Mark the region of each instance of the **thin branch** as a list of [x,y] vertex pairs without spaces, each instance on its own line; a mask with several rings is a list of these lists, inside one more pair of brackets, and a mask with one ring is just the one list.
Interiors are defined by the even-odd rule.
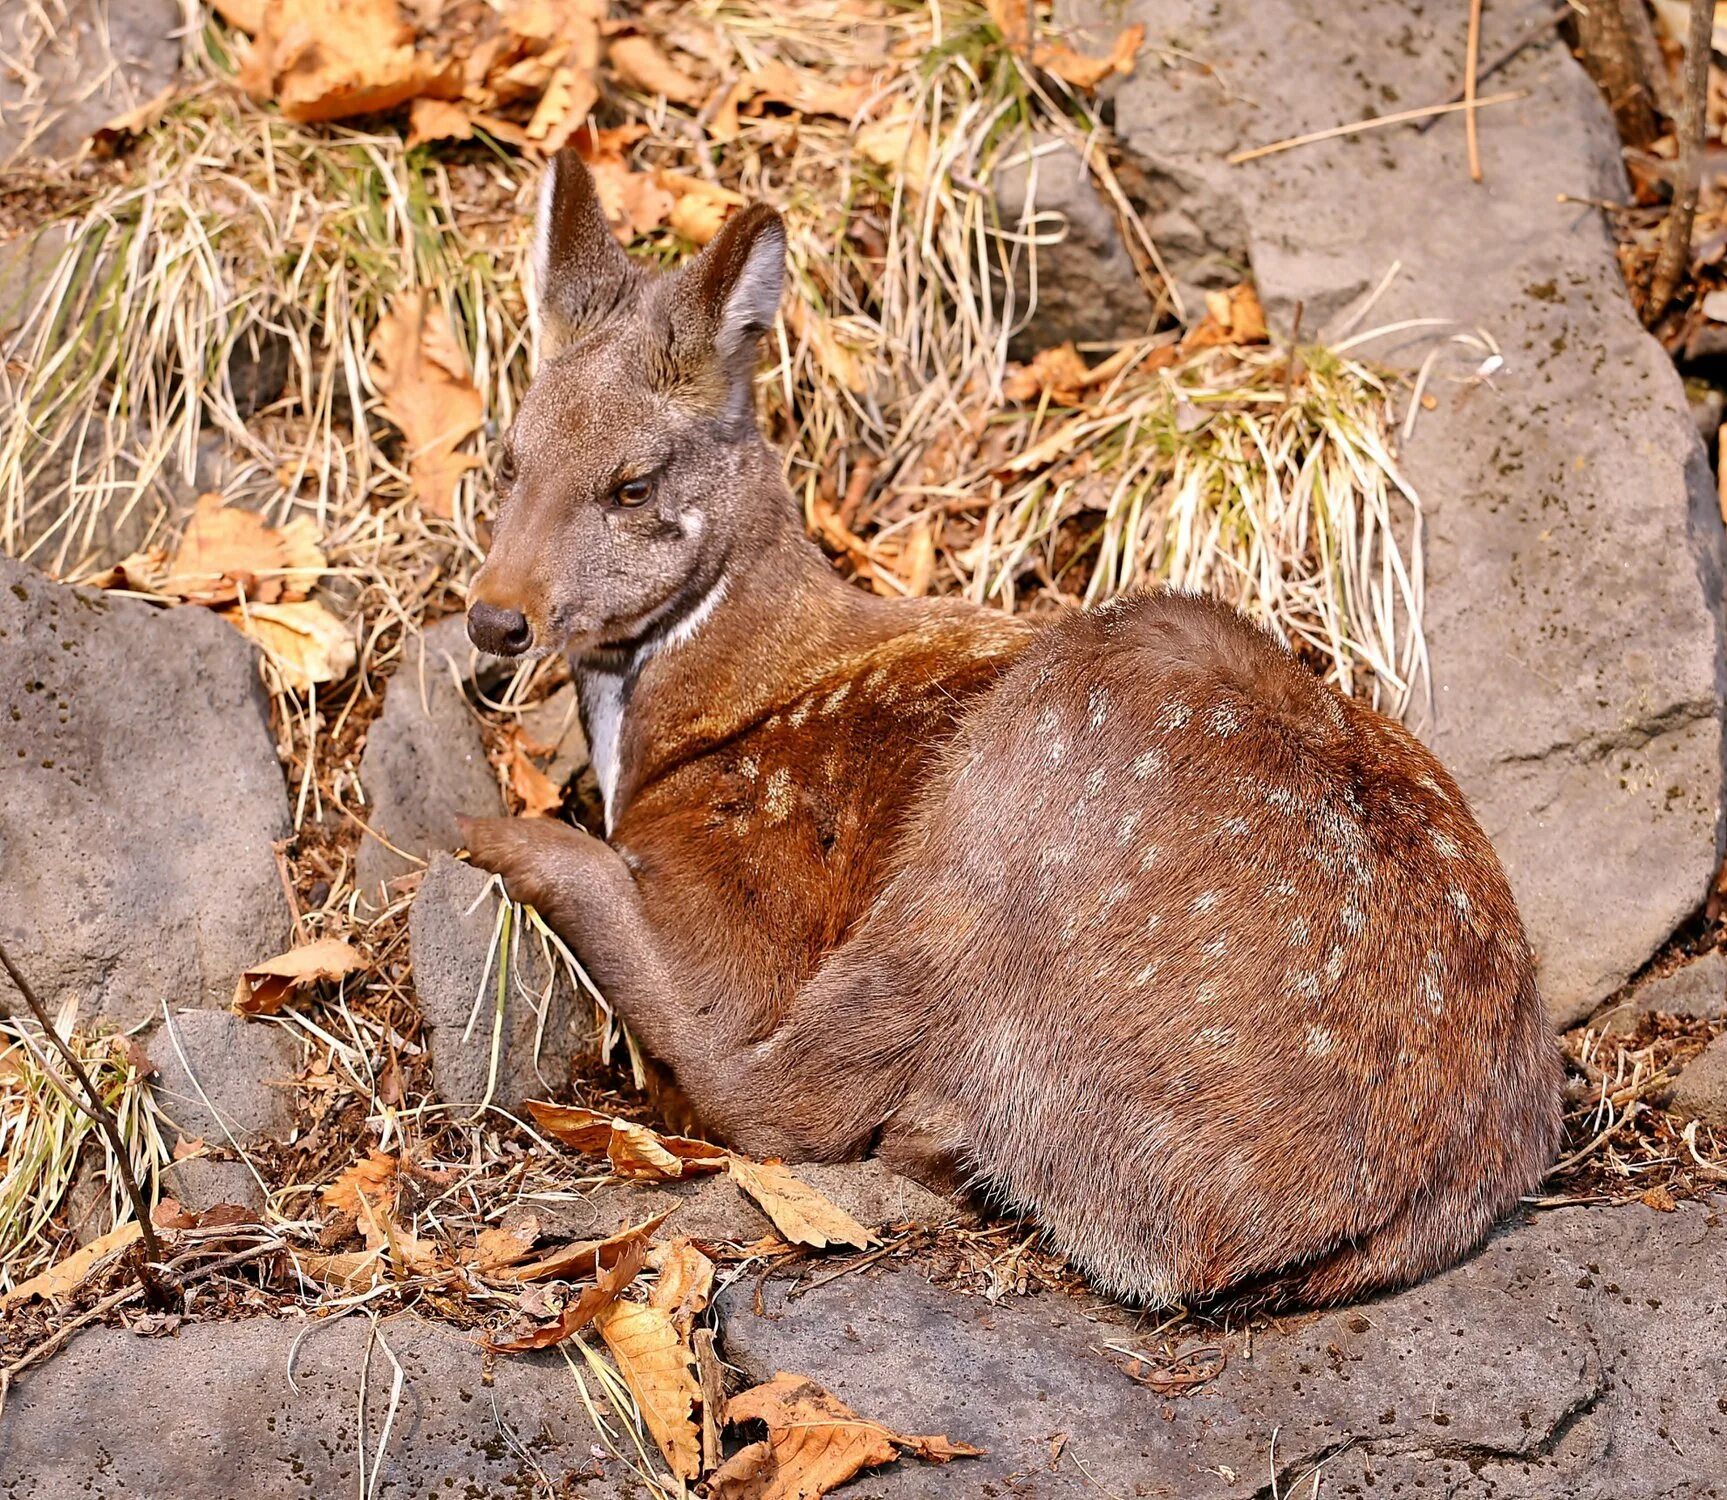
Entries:
[[1225,160],[1230,164],[1239,164],[1298,147],[1468,109],[1472,111],[1528,98],[1528,90],[1503,93],[1477,99],[1471,105],[1461,102],[1421,107],[1328,128],[1230,154]]
[[1471,179],[1479,184],[1483,179],[1480,160],[1476,104],[1480,43],[1482,0],[1470,0],[1468,19],[1463,95],[1468,162]]
[[1691,0],[1681,118],[1678,126],[1679,144],[1674,194],[1644,313],[1645,324],[1653,325],[1666,310],[1689,267],[1692,234],[1699,197],[1706,128],[1706,101],[1711,54],[1714,7],[1712,0]]
[[65,1096],[96,1124],[108,1141],[116,1168],[140,1228],[144,1259],[138,1270],[138,1279],[147,1299],[155,1306],[166,1307],[175,1302],[171,1292],[158,1275],[155,1267],[161,1260],[161,1250],[149,1212],[131,1167],[130,1157],[113,1114],[105,1103],[79,1058],[60,1035],[39,998],[15,964],[4,944],[0,944],[0,964],[83,1090],[87,1101],[81,1100],[61,1083]]
[[[1536,18],[1524,35],[1496,55],[1492,60],[1477,69],[1476,86],[1502,71],[1531,47],[1550,39],[1557,23],[1571,12],[1568,0],[1560,0],[1544,15]],[[1434,116],[1424,120],[1415,127],[1415,134],[1425,134],[1441,121],[1443,116]],[[1448,105],[1458,105],[1464,101],[1464,90],[1460,88],[1444,101]]]

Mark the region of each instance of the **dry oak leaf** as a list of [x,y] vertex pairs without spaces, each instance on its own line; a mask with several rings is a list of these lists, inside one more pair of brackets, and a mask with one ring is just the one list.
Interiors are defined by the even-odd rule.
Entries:
[[768,1438],[741,1449],[709,1479],[711,1500],[817,1500],[865,1469],[896,1461],[902,1449],[934,1462],[981,1455],[984,1451],[940,1436],[903,1435],[859,1416],[841,1401],[807,1377],[781,1371],[771,1381],[742,1392],[726,1405],[727,1424],[761,1420],[768,1428]]
[[730,1156],[724,1149],[702,1141],[656,1133],[646,1127],[582,1107],[557,1105],[541,1101],[527,1101],[527,1107],[541,1130],[555,1140],[578,1151],[606,1155],[616,1175],[648,1181],[678,1179],[724,1171]]
[[765,62],[745,79],[751,98],[757,103],[778,103],[802,115],[827,115],[849,122],[862,111],[875,91],[875,82],[872,78],[853,76],[840,83],[827,74],[795,66],[777,58]]
[[437,61],[416,50],[414,29],[403,16],[396,0],[265,0],[251,44],[236,78],[242,87],[260,101],[274,99],[287,118],[302,122],[320,122],[391,110],[419,96],[455,98],[461,93],[460,67]]
[[559,808],[563,799],[563,788],[534,764],[529,741],[517,723],[508,726],[503,737],[500,761],[506,789],[521,806],[521,816],[532,817],[544,816]]
[[649,95],[663,95],[672,102],[690,105],[700,104],[708,94],[707,87],[674,64],[651,38],[639,34],[613,38],[608,50],[608,60],[613,72],[624,86]]
[[163,571],[149,574],[150,554],[134,554],[115,569],[134,584],[147,578],[150,593],[211,606],[234,603],[240,599],[270,604],[303,600],[328,565],[318,544],[315,523],[308,517],[296,517],[279,530],[244,508],[228,505],[218,493],[200,494],[175,552]]
[[364,966],[362,955],[343,939],[328,937],[291,950],[246,969],[237,983],[231,1009],[244,1016],[265,1016],[277,1014],[293,992],[321,981],[341,978]]
[[600,97],[591,69],[563,64],[553,71],[526,127],[526,135],[546,155],[556,154],[583,124]]
[[613,1264],[599,1272],[593,1285],[583,1288],[573,1301],[568,1302],[554,1320],[508,1338],[488,1338],[488,1347],[497,1352],[526,1352],[551,1346],[564,1340],[604,1315],[614,1306],[619,1295],[633,1282],[646,1262],[647,1240],[638,1238],[629,1242]]
[[756,1164],[733,1156],[729,1173],[742,1190],[760,1206],[779,1232],[792,1242],[820,1249],[832,1244],[846,1244],[862,1250],[875,1241],[872,1233],[848,1213],[796,1177],[781,1163]]
[[275,665],[286,687],[303,692],[316,683],[337,681],[355,666],[358,651],[351,630],[317,600],[276,604],[243,604],[221,611],[222,617],[261,647]]
[[1105,79],[1116,74],[1126,76],[1133,72],[1138,51],[1144,41],[1145,27],[1135,24],[1119,34],[1108,56],[1098,58],[1079,53],[1062,41],[1038,45],[1033,60],[1040,67],[1076,88],[1086,91],[1094,89]]
[[986,0],[986,10],[1006,45],[1012,50],[1023,53],[1030,45],[1032,36],[1031,0]]
[[701,1393],[692,1372],[694,1355],[665,1310],[641,1304],[613,1302],[594,1321],[642,1413],[643,1419],[673,1474],[683,1480],[695,1480],[701,1469],[700,1433],[692,1413]]
[[359,1221],[365,1217],[368,1208],[386,1204],[393,1206],[400,1174],[400,1159],[394,1154],[373,1150],[364,1159],[355,1161],[322,1191],[321,1200],[325,1206],[352,1215]]
[[1027,402],[1047,393],[1057,403],[1074,404],[1080,391],[1088,384],[1089,369],[1071,341],[1039,350],[1030,363],[1014,370],[1003,380],[1002,391],[1005,399],[1015,402]]
[[467,140],[473,136],[475,122],[469,108],[461,103],[423,97],[414,100],[410,108],[407,146],[412,147],[436,140]]
[[1206,314],[1199,324],[1183,337],[1180,347],[1184,354],[1223,345],[1264,344],[1270,339],[1262,307],[1253,287],[1246,282],[1223,290],[1205,292]]
[[705,246],[718,232],[730,212],[746,203],[741,194],[705,180],[660,168],[655,175],[658,185],[676,197],[668,219],[669,226],[681,236],[699,246]]
[[494,1280],[521,1283],[592,1276],[611,1270],[639,1247],[646,1249],[653,1236],[669,1216],[669,1210],[601,1240],[572,1242],[525,1263],[510,1264],[490,1272]]
[[76,1291],[99,1265],[128,1247],[141,1236],[141,1226],[134,1220],[121,1225],[83,1246],[47,1270],[26,1280],[0,1296],[0,1313],[37,1297],[60,1302]]
[[709,1305],[716,1272],[715,1263],[686,1236],[677,1236],[668,1243],[654,1247],[648,1259],[659,1275],[648,1297],[649,1305],[667,1314],[682,1334],[688,1338],[696,1316]]
[[454,492],[461,475],[481,462],[477,457],[455,451],[483,424],[485,402],[469,376],[467,360],[457,341],[447,310],[420,289],[399,293],[373,335],[372,374],[384,415],[404,434],[409,477],[425,512],[446,519],[453,514]]

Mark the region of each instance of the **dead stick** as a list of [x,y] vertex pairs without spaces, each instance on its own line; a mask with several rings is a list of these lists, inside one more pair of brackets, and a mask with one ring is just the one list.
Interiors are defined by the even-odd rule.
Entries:
[[1478,183],[1483,180],[1480,158],[1476,109],[1477,75],[1479,56],[1482,0],[1470,0],[1467,32],[1464,83],[1463,88],[1467,153],[1471,180]]
[[1689,266],[1691,238],[1699,196],[1706,127],[1706,101],[1711,50],[1714,8],[1712,0],[1691,0],[1674,196],[1644,313],[1645,324],[1651,326],[1663,315]]
[[147,1299],[158,1308],[173,1305],[173,1295],[157,1275],[155,1267],[162,1257],[148,1208],[140,1191],[115,1117],[103,1100],[82,1063],[57,1030],[38,997],[14,963],[4,945],[0,943],[0,964],[24,999],[42,1029],[66,1063],[87,1097],[87,1104],[68,1091],[67,1097],[101,1128],[113,1155],[116,1168],[139,1225],[145,1258],[137,1276]]
[[1295,148],[1407,123],[1424,118],[1454,113],[1467,107],[1473,110],[1522,100],[1528,97],[1528,90],[1507,92],[1477,99],[1469,106],[1461,102],[1417,108],[1340,125],[1288,138],[1265,145],[1232,153],[1224,158],[1228,164],[1237,165]]
[[[1570,11],[1568,0],[1562,0],[1549,13],[1539,19],[1529,32],[1478,69],[1476,77],[1477,86],[1504,69],[1530,47],[1548,39],[1554,26]],[[1415,126],[1415,134],[1426,134],[1441,121],[1442,116],[1434,116],[1424,119]],[[1460,105],[1464,100],[1464,91],[1460,89],[1443,101],[1448,105]]]

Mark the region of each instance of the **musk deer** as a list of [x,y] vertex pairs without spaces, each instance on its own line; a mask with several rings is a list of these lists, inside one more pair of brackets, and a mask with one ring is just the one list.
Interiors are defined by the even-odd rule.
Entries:
[[1411,1281],[1462,1256],[1540,1177],[1557,1143],[1559,1067],[1520,919],[1496,856],[1451,778],[1406,730],[1323,683],[1273,638],[1218,601],[1158,592],[1030,623],[952,600],[874,598],[839,579],[810,540],[752,413],[753,364],[780,297],[785,230],[765,206],[740,211],[686,268],[662,275],[631,262],[612,237],[580,159],[565,151],[546,173],[535,248],[542,361],[499,458],[499,519],[467,616],[474,643],[503,657],[569,652],[604,802],[606,841],[547,818],[465,823],[471,857],[544,914],[711,1129],[742,1150],[804,1160],[880,1155],[898,1168],[1027,1213],[1101,1289],[1153,1303],[1236,1290],[1313,1305]]

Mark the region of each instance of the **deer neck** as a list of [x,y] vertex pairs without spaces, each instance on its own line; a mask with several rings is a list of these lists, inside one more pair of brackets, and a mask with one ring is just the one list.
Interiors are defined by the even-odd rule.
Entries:
[[786,497],[783,524],[765,541],[738,547],[711,579],[688,589],[668,603],[631,647],[574,662],[590,753],[602,795],[609,834],[639,788],[706,747],[726,740],[769,714],[859,651],[912,625],[904,606],[877,598],[842,581],[802,530]]

